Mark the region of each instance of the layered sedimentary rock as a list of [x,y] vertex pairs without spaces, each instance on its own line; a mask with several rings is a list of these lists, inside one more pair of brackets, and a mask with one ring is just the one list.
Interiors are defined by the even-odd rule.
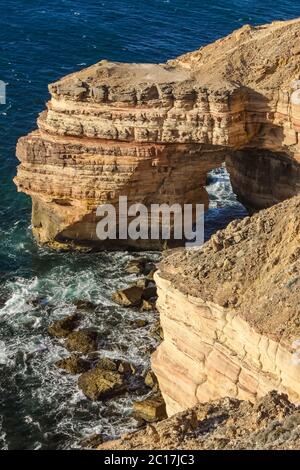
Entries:
[[[21,162],[16,179],[17,189],[31,195],[33,203],[33,229],[38,240],[44,243],[73,241],[97,245],[101,245],[96,235],[96,207],[107,202],[117,205],[119,196],[128,196],[129,203],[200,203],[207,205],[208,199],[204,186],[207,172],[221,164],[227,157],[235,191],[250,206],[265,207],[299,192],[299,185],[294,184],[299,175],[300,147],[298,137],[300,126],[300,60],[300,19],[258,27],[246,26],[223,39],[165,64],[122,64],[103,61],[85,70],[66,77],[50,86],[51,99],[38,120],[38,130],[18,142],[17,154]],[[270,168],[268,177],[255,169]],[[287,166],[289,177],[277,178],[278,173],[284,173]],[[154,245],[146,242],[141,245],[146,248]]]
[[225,230],[217,232],[200,250],[176,250],[164,259],[156,276],[159,297],[157,303],[165,339],[151,358],[153,369],[157,376],[161,390],[166,402],[169,416],[200,403],[228,396],[253,402],[274,389],[287,394],[292,401],[300,403],[300,195],[242,220],[232,222]]

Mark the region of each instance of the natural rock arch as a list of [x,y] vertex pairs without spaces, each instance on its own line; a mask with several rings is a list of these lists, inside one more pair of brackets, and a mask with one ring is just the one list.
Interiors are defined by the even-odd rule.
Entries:
[[[33,231],[41,243],[74,241],[99,247],[103,245],[96,237],[96,209],[100,204],[117,201],[119,195],[128,196],[129,202],[158,203],[208,203],[208,197],[204,188],[206,174],[226,159],[235,192],[245,204],[257,208],[265,207],[298,193],[300,189],[299,177],[300,147],[299,141],[300,119],[300,100],[292,100],[299,85],[300,19],[253,28],[248,25],[220,40],[199,50],[163,64],[125,64],[103,61],[85,70],[68,76],[50,86],[51,100],[37,121],[39,129],[19,141],[17,151],[21,164],[15,181],[19,189],[33,197]],[[151,248],[150,243],[141,247]]]

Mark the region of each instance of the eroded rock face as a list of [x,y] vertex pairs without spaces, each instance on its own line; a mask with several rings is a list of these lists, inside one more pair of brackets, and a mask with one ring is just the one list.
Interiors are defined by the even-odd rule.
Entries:
[[228,396],[253,402],[274,389],[287,394],[291,400],[298,403],[300,399],[300,350],[300,195],[242,220],[233,222],[224,230],[216,233],[200,250],[178,250],[166,257],[160,265],[160,270],[155,276],[159,295],[157,304],[164,334],[164,340],[152,357],[152,367],[158,379],[161,390],[167,405],[168,416],[200,403]]
[[[258,27],[246,26],[213,44],[164,64],[125,64],[103,61],[85,70],[68,76],[50,86],[51,100],[38,120],[38,130],[19,140],[17,151],[21,164],[15,181],[19,190],[31,195],[33,206],[33,231],[41,243],[75,242],[97,247],[106,247],[96,236],[96,207],[107,202],[116,204],[120,196],[127,196],[129,204],[140,202],[146,205],[153,203],[208,203],[208,197],[204,187],[207,172],[221,164],[229,154],[235,190],[249,205],[264,207],[298,192],[300,187],[293,184],[299,170],[300,153],[298,135],[300,127],[299,83],[300,19]],[[278,155],[288,160],[293,181],[280,181],[270,189],[270,174],[266,178],[251,168],[262,165],[261,157],[257,163],[256,152],[248,153],[248,149],[268,150],[270,156],[276,160]],[[161,246],[160,241],[131,241],[125,240],[117,243],[147,249]],[[240,158],[245,151],[247,158]]]

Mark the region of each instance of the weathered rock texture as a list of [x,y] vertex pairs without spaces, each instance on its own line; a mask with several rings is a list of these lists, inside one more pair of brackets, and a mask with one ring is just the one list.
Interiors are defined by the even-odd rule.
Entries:
[[300,403],[300,195],[239,221],[234,221],[224,230],[216,233],[200,250],[176,250],[164,259],[160,266],[160,271],[155,275],[159,296],[157,304],[165,339],[153,356],[152,365],[166,403],[168,416],[197,404],[227,396],[253,402],[273,389],[287,393],[292,401]]
[[224,449],[239,450],[252,449],[257,450],[262,449],[266,450],[281,449],[300,449],[300,413],[299,408],[290,403],[286,396],[272,392],[253,405],[249,402],[226,398],[206,404],[199,404],[192,409],[178,414],[157,424],[152,425],[138,432],[125,435],[119,440],[107,442],[99,446],[99,450],[203,450]]
[[[221,164],[227,157],[235,192],[250,206],[265,207],[299,192],[300,146],[298,136],[300,128],[299,80],[300,76],[300,19],[258,27],[246,26],[213,44],[164,64],[125,64],[103,61],[85,70],[66,77],[50,86],[51,99],[38,121],[39,129],[19,141],[17,151],[21,164],[15,181],[19,189],[33,197],[33,231],[41,243],[73,241],[101,246],[96,236],[96,207],[105,202],[116,203],[119,196],[128,196],[129,202],[158,203],[209,203],[204,186],[207,172]],[[142,246],[149,249],[158,243],[142,241]]]

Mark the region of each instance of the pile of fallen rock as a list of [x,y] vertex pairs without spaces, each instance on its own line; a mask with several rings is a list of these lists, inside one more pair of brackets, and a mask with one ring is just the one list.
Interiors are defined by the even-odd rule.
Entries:
[[[76,312],[52,323],[48,328],[48,333],[54,338],[62,342],[63,346],[70,352],[69,356],[60,360],[55,363],[56,367],[69,374],[78,375],[78,386],[87,398],[93,401],[106,400],[131,392],[140,391],[146,398],[133,402],[132,414],[136,419],[139,426],[149,423],[158,421],[166,418],[166,407],[160,392],[155,374],[150,369],[145,370],[128,361],[101,356],[101,347],[105,341],[105,335],[92,328],[80,328],[85,315],[95,310],[97,306],[90,302],[84,301],[75,302]],[[155,271],[155,265],[147,259],[139,258],[131,261],[125,269],[127,273],[142,276],[132,285],[113,294],[112,299],[124,308],[133,308],[143,312],[155,312],[156,308],[157,293],[153,275]],[[159,322],[155,321],[149,332],[159,341],[162,337]],[[92,436],[81,443],[85,447],[99,445],[100,436]],[[131,328],[143,328],[149,323],[145,318],[131,320]]]

